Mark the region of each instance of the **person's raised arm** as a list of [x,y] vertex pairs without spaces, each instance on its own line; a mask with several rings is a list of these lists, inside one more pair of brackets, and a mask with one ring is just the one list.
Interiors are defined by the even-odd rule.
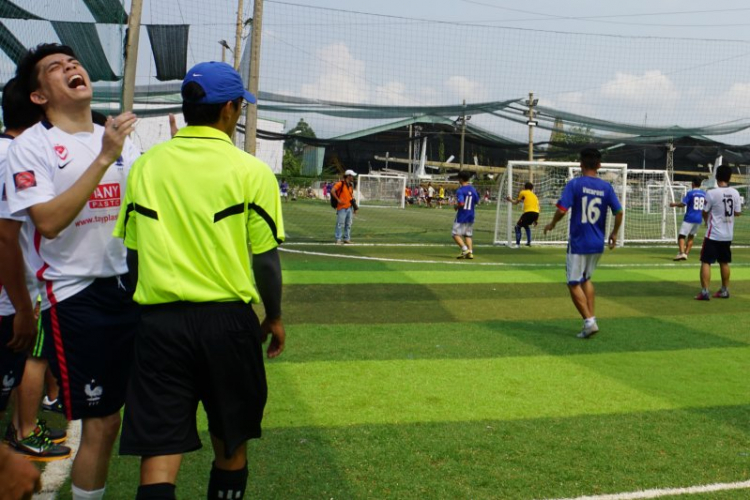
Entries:
[[122,151],[125,140],[132,131],[137,117],[131,112],[126,112],[115,118],[109,118],[105,127],[101,150],[94,161],[72,186],[59,195],[48,201],[34,205],[28,208],[28,212],[37,230],[47,239],[53,239],[75,219],[82,209],[108,169],[118,158]]

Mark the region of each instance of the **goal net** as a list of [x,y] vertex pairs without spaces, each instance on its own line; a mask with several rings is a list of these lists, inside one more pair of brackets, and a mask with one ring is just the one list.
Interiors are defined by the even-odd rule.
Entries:
[[627,192],[628,200],[625,216],[627,222],[626,231],[626,240],[633,242],[675,242],[677,233],[677,210],[668,206],[673,202],[681,200],[680,189],[672,185],[667,172],[663,170],[639,170],[628,170],[627,177]]
[[[625,210],[624,220],[619,239],[620,244],[640,242],[672,242],[676,237],[676,211],[668,205],[675,197],[665,171],[642,170],[638,171],[628,170],[626,164],[605,164],[598,171],[599,177],[611,183]],[[509,162],[499,184],[494,244],[509,245],[515,243],[514,227],[522,212],[522,204],[515,206],[507,202],[506,198],[516,199],[526,182],[531,182],[539,199],[541,212],[538,228],[533,229],[533,241],[538,244],[563,244],[567,242],[568,224],[558,224],[556,228],[545,236],[543,226],[550,221],[565,184],[571,179],[581,175],[579,164],[572,162]],[[611,230],[614,218],[609,214],[607,221],[607,235]],[[648,211],[653,204],[653,213]]]
[[357,204],[362,207],[389,208],[405,208],[405,200],[406,176],[390,176],[370,174],[363,174],[358,177],[356,194]]

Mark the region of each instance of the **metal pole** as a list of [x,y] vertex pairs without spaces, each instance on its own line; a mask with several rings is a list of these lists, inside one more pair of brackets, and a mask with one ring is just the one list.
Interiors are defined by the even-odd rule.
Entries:
[[128,35],[126,43],[126,55],[123,80],[121,107],[120,112],[130,111],[133,110],[135,81],[139,40],[139,34],[142,11],[142,0],[133,0],[131,4],[131,9],[128,20]]
[[529,132],[528,155],[528,161],[533,161],[533,148],[534,112],[534,96],[533,92],[529,92]]
[[463,170],[464,162],[465,133],[466,125],[466,102],[467,101],[463,100],[463,108],[461,119],[461,125],[460,148],[460,167],[459,171]]
[[[251,39],[251,49],[248,80],[248,90],[256,96],[258,96],[259,80],[260,51],[262,26],[263,0],[254,0],[254,6]],[[247,107],[246,112],[244,149],[251,154],[255,154],[256,150],[257,116],[257,106],[252,105]]]
[[241,46],[242,38],[243,22],[242,18],[244,9],[243,0],[238,0],[238,7],[236,21],[236,32],[234,52],[234,66],[235,70],[239,69],[241,57]]

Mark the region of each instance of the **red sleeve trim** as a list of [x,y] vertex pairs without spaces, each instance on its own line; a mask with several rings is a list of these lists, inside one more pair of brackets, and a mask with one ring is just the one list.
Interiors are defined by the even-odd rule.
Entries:
[[556,205],[556,206],[561,212],[566,213],[567,213],[568,209],[559,204]]

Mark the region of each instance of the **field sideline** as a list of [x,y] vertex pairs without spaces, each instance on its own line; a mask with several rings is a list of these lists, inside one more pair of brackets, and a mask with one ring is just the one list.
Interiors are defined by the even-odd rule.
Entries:
[[[476,261],[456,266],[452,247],[352,247],[293,246],[282,254],[285,281],[284,314],[288,337],[286,353],[267,364],[270,390],[263,439],[250,443],[250,480],[246,498],[431,498],[516,499],[571,498],[667,488],[678,499],[747,499],[750,474],[750,389],[747,382],[750,353],[750,249],[736,249],[730,300],[692,301],[698,289],[697,259],[672,265],[673,248],[625,248],[606,253],[596,277],[600,334],[585,342],[574,337],[581,327],[564,285],[564,251],[559,248],[508,249],[488,247],[478,250]],[[206,450],[186,456],[178,483],[178,498],[204,498],[211,454]],[[117,457],[113,462],[108,487],[108,498],[132,498],[138,481],[137,460]],[[740,484],[739,489],[690,492],[671,489],[714,484]],[[206,422],[201,418],[203,440],[207,444]],[[58,498],[70,498],[67,484]],[[336,254],[377,259],[339,258]],[[332,254],[310,255],[298,250]]]

